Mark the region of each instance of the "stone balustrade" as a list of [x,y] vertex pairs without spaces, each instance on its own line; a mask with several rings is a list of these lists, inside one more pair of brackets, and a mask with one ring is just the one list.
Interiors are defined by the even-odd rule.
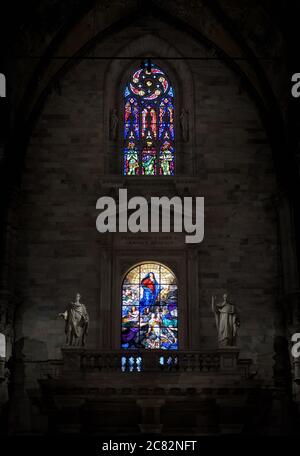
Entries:
[[239,351],[235,348],[201,351],[181,350],[177,351],[155,350],[134,351],[112,350],[92,350],[77,348],[62,348],[63,358],[62,368],[64,373],[80,371],[84,373],[93,372],[95,373],[100,372],[107,373],[112,372],[135,373],[141,372],[180,373],[188,372],[210,374],[229,372],[238,372],[244,377],[248,376],[251,360],[239,360]]

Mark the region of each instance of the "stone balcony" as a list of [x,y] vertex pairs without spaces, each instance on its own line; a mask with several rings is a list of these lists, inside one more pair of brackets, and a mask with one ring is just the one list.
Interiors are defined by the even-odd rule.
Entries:
[[217,434],[221,432],[240,432],[244,419],[251,408],[259,406],[262,395],[256,396],[258,385],[257,381],[252,379],[250,373],[251,359],[239,359],[239,350],[234,348],[200,351],[171,351],[149,350],[141,351],[103,350],[94,350],[78,348],[63,348],[61,361],[42,366],[43,375],[39,379],[40,391],[29,391],[32,402],[51,417],[50,433],[80,432],[94,434],[111,433],[174,433]]
[[[61,374],[61,378],[73,377],[79,374],[82,377],[96,378],[105,374],[138,374],[144,378],[146,373],[153,373],[165,375],[178,374],[182,377],[185,375],[197,374],[199,381],[199,373],[202,378],[214,376],[216,378],[221,376],[224,380],[224,375],[234,376],[241,379],[248,379],[251,362],[249,359],[239,359],[239,351],[235,348],[201,351],[177,351],[155,350],[132,351],[112,350],[88,350],[77,348],[62,348],[63,360]],[[120,377],[125,380],[125,375]]]

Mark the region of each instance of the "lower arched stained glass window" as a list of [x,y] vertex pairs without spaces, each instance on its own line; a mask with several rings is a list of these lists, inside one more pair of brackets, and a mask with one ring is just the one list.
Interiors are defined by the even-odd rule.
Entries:
[[122,289],[122,324],[121,345],[123,349],[153,349],[178,350],[178,318],[177,299],[178,293],[176,280],[175,276],[169,268],[157,263],[144,263],[135,267],[128,272],[123,282]]

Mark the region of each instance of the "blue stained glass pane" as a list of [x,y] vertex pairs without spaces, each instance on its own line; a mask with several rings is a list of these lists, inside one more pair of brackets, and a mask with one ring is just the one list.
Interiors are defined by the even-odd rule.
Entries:
[[130,148],[132,149],[125,149],[124,158],[124,175],[137,175],[139,174],[139,170],[138,151],[135,149]]
[[126,86],[124,93],[125,97],[127,97],[130,93],[128,86]]
[[168,95],[173,97],[174,96],[173,89],[171,86],[168,92]]

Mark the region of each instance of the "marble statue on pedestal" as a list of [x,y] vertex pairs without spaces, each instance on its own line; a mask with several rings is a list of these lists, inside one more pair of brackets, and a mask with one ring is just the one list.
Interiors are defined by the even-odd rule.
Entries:
[[70,302],[65,312],[58,314],[63,317],[65,321],[66,345],[71,346],[85,346],[86,337],[88,333],[89,319],[88,313],[85,305],[80,302],[81,295],[77,293],[75,302]]
[[236,310],[235,306],[229,302],[227,292],[223,296],[223,301],[216,303],[216,296],[212,296],[212,311],[214,312],[215,316],[216,325],[218,333],[218,341],[219,347],[232,347],[236,346],[237,329],[240,325],[240,323]]

